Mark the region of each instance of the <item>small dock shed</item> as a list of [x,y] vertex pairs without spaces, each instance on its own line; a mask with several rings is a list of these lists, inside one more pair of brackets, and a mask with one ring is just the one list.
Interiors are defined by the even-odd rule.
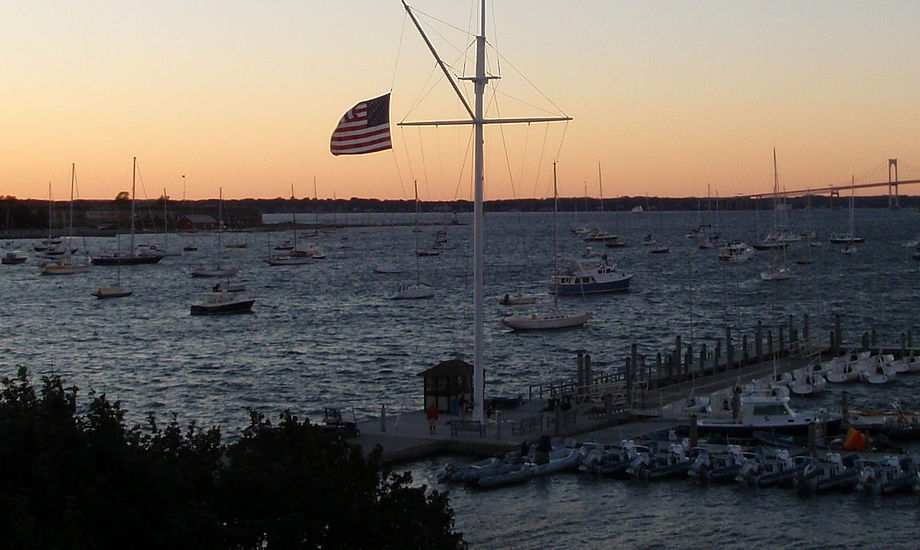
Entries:
[[472,403],[473,371],[473,366],[465,361],[455,359],[442,362],[430,368],[419,374],[424,380],[424,408],[427,409],[433,402],[440,413],[453,414],[459,414],[461,401],[467,404]]

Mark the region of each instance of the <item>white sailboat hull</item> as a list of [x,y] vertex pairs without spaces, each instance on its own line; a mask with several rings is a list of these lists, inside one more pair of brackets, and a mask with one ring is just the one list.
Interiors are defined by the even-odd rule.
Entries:
[[426,299],[434,296],[434,288],[424,283],[414,283],[414,284],[402,286],[397,291],[391,298],[395,300],[418,299]]
[[539,314],[535,313],[528,315],[512,315],[504,317],[501,321],[502,324],[514,330],[552,330],[578,327],[584,325],[590,317],[590,313],[585,312],[571,315],[557,314]]

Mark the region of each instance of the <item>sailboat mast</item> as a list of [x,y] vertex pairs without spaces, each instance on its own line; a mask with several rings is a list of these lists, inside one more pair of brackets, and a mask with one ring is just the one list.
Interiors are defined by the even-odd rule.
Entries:
[[854,208],[855,186],[855,176],[851,175],[851,195],[849,203],[849,237],[853,238],[855,234],[854,221]]
[[776,157],[776,151],[774,146],[773,151],[773,161],[774,183],[773,203],[774,209],[774,232],[776,232],[778,224],[778,175]]
[[221,243],[222,231],[222,186],[219,189],[219,196],[218,219],[218,244],[217,251],[218,263],[220,262],[222,242]]
[[602,184],[601,169],[601,165],[598,161],[598,176],[599,186],[600,200],[601,212],[605,211],[604,210],[604,197]]
[[485,0],[481,0],[480,32],[476,39],[476,74],[474,80],[475,102],[474,125],[475,130],[474,151],[475,174],[474,179],[474,222],[473,226],[474,254],[474,331],[473,420],[485,422],[484,408],[483,327],[484,323],[483,300],[483,248],[484,244],[483,229],[483,139],[484,135],[483,112],[483,103],[484,91],[487,80],[485,71],[486,19],[486,11]]
[[164,186],[163,193],[164,215],[164,255],[168,250],[168,227],[167,196],[167,191]]
[[415,197],[415,212],[413,230],[415,237],[415,258],[417,278],[416,282],[420,284],[420,270],[419,247],[419,232],[418,228],[419,204],[417,184],[417,180],[414,181]]
[[129,254],[133,256],[135,252],[135,211],[136,189],[136,156],[133,157],[132,178],[132,196],[131,209],[130,232],[130,250]]
[[[318,194],[317,189],[316,178],[315,173],[313,178],[314,196],[314,232],[317,237],[319,236],[318,213]],[[417,196],[417,190],[416,193]]]
[[297,235],[296,212],[296,206],[294,206],[295,197],[293,183],[291,183],[292,216],[293,248],[294,253],[296,253],[298,249],[297,244]]
[[50,180],[48,186],[49,190],[49,194],[48,217],[49,223],[48,244],[50,248],[53,237],[53,206],[52,185]]
[[554,160],[553,165],[553,181],[554,199],[553,222],[553,266],[552,277],[553,285],[554,307],[558,305],[557,271],[557,223],[558,201],[558,196],[556,174],[556,163]]
[[72,173],[70,193],[70,206],[69,217],[68,238],[66,246],[68,262],[69,264],[72,254],[72,246],[71,242],[73,235],[74,202],[75,171],[75,163],[72,163]]
[[398,124],[405,126],[472,124],[474,128],[474,196],[473,231],[473,283],[474,305],[474,327],[473,420],[484,421],[484,381],[483,348],[483,253],[484,247],[483,224],[483,129],[485,124],[550,122],[572,120],[569,116],[496,119],[485,120],[483,110],[483,101],[485,86],[492,77],[486,75],[485,66],[486,1],[480,0],[480,30],[476,40],[476,63],[475,76],[460,78],[474,82],[475,109],[471,109],[466,99],[461,92],[453,76],[440,58],[408,5],[402,0],[404,8],[470,117],[470,120],[448,121],[402,122]]

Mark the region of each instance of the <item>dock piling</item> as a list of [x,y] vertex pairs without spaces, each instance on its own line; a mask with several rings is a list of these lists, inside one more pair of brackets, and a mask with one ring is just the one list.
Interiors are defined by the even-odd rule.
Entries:
[[817,446],[817,424],[813,421],[808,424],[808,448],[809,452],[812,456],[816,456]]
[[698,443],[697,418],[697,414],[693,414],[690,416],[689,427],[689,440],[691,449],[696,447]]
[[840,348],[842,335],[841,334],[841,323],[839,314],[835,314],[834,329],[834,336],[833,340],[834,346],[834,355],[839,355]]

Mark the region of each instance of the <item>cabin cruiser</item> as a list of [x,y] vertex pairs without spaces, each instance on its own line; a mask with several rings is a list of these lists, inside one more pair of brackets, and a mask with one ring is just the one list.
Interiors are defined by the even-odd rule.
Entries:
[[577,261],[575,268],[563,274],[555,275],[551,289],[558,295],[574,295],[619,292],[627,292],[633,275],[620,271],[615,264],[608,261],[607,256],[604,255],[598,258],[582,258]]
[[729,414],[702,416],[697,419],[697,427],[700,434],[713,433],[740,436],[749,436],[755,431],[772,431],[778,433],[791,433],[800,434],[807,433],[810,423],[825,423],[828,433],[837,429],[842,421],[842,417],[838,415],[823,414],[822,412],[795,412],[789,407],[789,396],[760,393],[749,395],[743,395],[739,392],[733,395]]

